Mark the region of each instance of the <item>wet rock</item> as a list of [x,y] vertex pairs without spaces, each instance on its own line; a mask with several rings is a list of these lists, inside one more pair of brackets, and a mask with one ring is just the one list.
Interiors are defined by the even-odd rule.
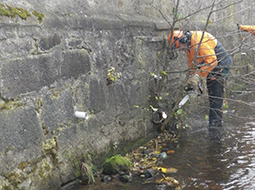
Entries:
[[103,168],[103,173],[107,175],[116,174],[120,173],[121,171],[125,172],[129,171],[130,167],[131,167],[131,163],[129,159],[127,158],[125,158],[121,156],[114,156],[112,157],[104,163]]
[[111,176],[107,175],[106,176],[105,175],[103,179],[101,179],[101,181],[106,183],[112,180]]
[[154,176],[155,175],[155,171],[151,168],[150,169],[144,170],[140,175],[140,177],[150,178]]
[[132,174],[131,173],[127,174],[124,172],[120,172],[119,175],[119,180],[126,183],[131,181],[132,179]]
[[167,157],[167,153],[166,152],[162,152],[157,156],[161,159],[166,159]]

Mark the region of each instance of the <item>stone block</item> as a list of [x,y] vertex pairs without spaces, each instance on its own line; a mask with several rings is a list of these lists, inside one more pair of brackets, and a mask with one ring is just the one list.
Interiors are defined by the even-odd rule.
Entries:
[[72,97],[71,93],[69,89],[63,90],[65,91],[60,92],[52,90],[53,91],[47,91],[42,94],[42,104],[43,118],[46,129],[48,131],[52,134],[56,134],[56,130],[60,127],[63,128],[70,125],[70,123],[75,123],[77,119],[77,118],[74,117],[74,110],[72,102]]
[[1,89],[2,97],[6,99],[16,98],[18,96],[23,93],[40,90],[44,86],[48,86],[54,82],[58,77],[58,69],[56,61],[52,55],[42,55],[40,56],[34,56],[25,58],[15,59],[10,60],[2,65],[1,70],[1,74],[3,88]]
[[60,65],[60,71],[59,69],[60,77],[65,78],[69,78],[73,77],[76,78],[79,76],[83,74],[87,74],[91,69],[90,57],[85,49],[80,49],[82,50],[72,50],[64,52],[63,53],[63,60]]
[[54,35],[42,38],[40,40],[38,44],[38,45],[40,49],[41,50],[43,51],[48,50],[60,44],[61,42],[61,37],[59,35],[55,34]]
[[164,30],[168,30],[168,32],[171,28],[169,24],[165,21],[157,21],[159,22],[155,22],[155,26],[156,30],[160,31]]
[[30,107],[21,107],[11,110],[7,110],[0,112],[0,131],[1,129],[0,137],[1,141],[0,142],[0,173],[2,174],[6,172],[9,172],[19,165],[21,162],[25,162],[32,161],[38,157],[41,156],[42,142],[44,138],[41,124],[38,118],[34,108]]
[[71,78],[76,78],[82,74],[85,74],[91,70],[90,60],[87,51],[83,50],[75,50],[63,52],[63,60],[60,64],[55,55],[51,54],[36,56],[31,56],[26,58],[14,59],[10,60],[6,62],[1,65],[1,71],[0,76],[2,79],[2,87],[1,91],[2,97],[6,99],[10,99],[15,98],[21,94],[33,91],[38,91],[45,86],[49,86],[54,83],[57,79],[62,78],[66,79]]
[[105,18],[100,18],[96,17],[94,20],[94,28],[97,29],[119,29],[124,27],[123,22],[122,20],[118,20],[115,18],[116,19],[111,18],[103,17]]
[[32,53],[35,51],[34,44],[34,39],[33,39],[29,37],[23,37],[25,38],[20,38],[8,39],[0,41],[0,53],[2,58],[9,58],[14,59],[12,58],[17,57]]
[[94,111],[94,113],[101,111],[105,109],[106,102],[105,95],[105,91],[103,85],[103,83],[99,80],[95,79],[97,78],[92,78],[89,85],[90,87],[90,96],[90,109]]

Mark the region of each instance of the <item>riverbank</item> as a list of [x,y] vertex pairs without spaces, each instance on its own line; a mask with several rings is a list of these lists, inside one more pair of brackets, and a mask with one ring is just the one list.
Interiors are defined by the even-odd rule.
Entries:
[[95,174],[95,183],[87,185],[78,185],[71,190],[81,190],[98,189],[102,190],[117,189],[134,189],[134,187],[141,189],[151,189],[152,184],[158,188],[163,188],[180,189],[180,183],[174,177],[175,173],[178,172],[178,169],[174,167],[166,167],[164,163],[166,159],[171,159],[172,155],[175,154],[175,150],[179,143],[180,136],[176,133],[171,132],[171,133],[166,132],[160,134],[156,137],[137,149],[130,152],[123,157],[130,159],[131,165],[130,171],[126,175],[130,176],[129,181],[121,178],[120,174],[113,175],[109,176],[102,173],[102,169]]

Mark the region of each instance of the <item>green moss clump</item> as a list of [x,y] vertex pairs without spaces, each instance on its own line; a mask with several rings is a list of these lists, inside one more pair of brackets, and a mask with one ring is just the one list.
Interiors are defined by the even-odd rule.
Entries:
[[9,11],[5,9],[4,5],[0,3],[0,15],[3,16],[12,16],[10,12]]
[[49,173],[52,168],[51,164],[46,160],[44,160],[41,165],[39,169],[38,173],[42,178],[46,178],[46,177]]
[[0,16],[6,16],[14,18],[17,15],[22,19],[26,20],[28,18],[26,17],[31,17],[32,15],[33,14],[35,16],[38,18],[40,25],[42,22],[43,18],[45,15],[36,11],[32,11],[34,12],[32,14],[30,13],[26,10],[18,7],[12,7],[7,4],[4,4],[0,3]]
[[56,146],[56,142],[54,138],[50,139],[46,139],[48,140],[44,143],[43,144],[43,149],[46,151],[52,149],[54,149]]
[[103,173],[107,175],[115,174],[121,172],[121,171],[125,172],[129,170],[131,166],[131,163],[129,159],[118,155],[116,155],[107,160],[106,161],[103,165]]
[[19,170],[16,170],[10,173],[6,176],[5,176],[8,180],[10,184],[14,187],[16,187],[20,184],[26,180],[26,177],[24,173]]
[[0,189],[7,190],[13,190],[13,188],[6,185],[2,186],[0,184]]
[[29,164],[28,162],[22,162],[18,165],[18,169],[24,170]]
[[32,11],[34,12],[32,14],[37,17],[40,24],[42,23],[43,17],[45,17],[45,15],[36,11]]
[[12,7],[6,4],[4,5],[5,4],[0,4],[0,15],[3,16],[7,16],[12,17],[14,18],[17,14],[20,18],[25,19],[29,16],[31,17],[31,15],[27,10],[20,8],[16,7]]
[[8,5],[5,6],[7,6],[10,13],[12,17],[15,17],[17,15],[21,18],[25,20],[26,20],[26,19],[28,16],[31,17],[31,15],[28,11],[21,8],[13,7],[12,7]]

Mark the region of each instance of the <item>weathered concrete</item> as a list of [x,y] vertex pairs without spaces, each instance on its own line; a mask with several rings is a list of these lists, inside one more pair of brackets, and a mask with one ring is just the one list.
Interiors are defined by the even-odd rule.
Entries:
[[[164,69],[169,71],[179,69],[187,66],[175,61],[164,66],[166,44],[165,40],[170,28],[159,12],[145,1],[140,0],[136,1],[115,1],[103,0],[99,2],[92,0],[65,1],[57,0],[23,0],[19,1],[7,0],[2,2],[14,7],[21,7],[31,13],[35,10],[45,15],[41,23],[34,15],[26,18],[0,16],[0,92],[1,96],[0,103],[0,189],[15,189],[38,190],[59,189],[62,185],[77,178],[77,172],[75,166],[77,159],[90,155],[93,159],[105,154],[113,147],[112,143],[131,142],[141,138],[145,138],[156,132],[151,120],[151,116],[148,110],[154,99],[150,98],[152,94],[153,80],[150,73],[158,74]],[[160,103],[163,107],[170,109],[174,95],[173,90],[182,76],[174,73],[168,76],[171,83],[164,91],[172,92],[171,96],[161,93],[164,100]],[[154,2],[155,7],[164,11],[172,10],[173,2],[165,1]],[[74,117],[75,110],[86,111],[89,115],[88,121]],[[107,82],[107,75],[112,67],[116,70],[112,74],[115,78],[111,83]],[[235,47],[235,40],[227,42],[229,35],[223,42]],[[219,36],[228,30],[221,25],[217,27],[223,30]],[[181,63],[185,60],[179,59]]]

